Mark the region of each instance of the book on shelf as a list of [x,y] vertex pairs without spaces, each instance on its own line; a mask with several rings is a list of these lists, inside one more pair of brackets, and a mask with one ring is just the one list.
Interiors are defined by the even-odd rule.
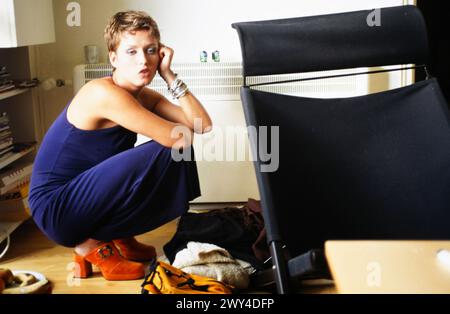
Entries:
[[0,164],[7,161],[16,154],[12,153],[14,152],[10,152],[6,153],[4,156],[0,156]]
[[29,184],[31,179],[31,174],[30,174],[12,183],[6,185],[0,188],[0,195],[3,195],[15,190],[26,184]]
[[0,140],[0,150],[7,148],[11,146],[13,146],[13,138],[11,137],[8,138]]
[[8,153],[12,151],[13,151],[14,147],[13,145],[10,146],[1,150],[0,151],[0,158],[7,154]]
[[11,76],[6,72],[2,72],[2,74],[0,74],[0,92],[3,92],[8,90],[13,89],[16,87],[14,81],[11,80],[7,77]]
[[2,140],[8,138],[12,136],[12,133],[10,129],[8,128],[10,127],[6,127],[5,130],[1,131],[0,132],[0,140]]
[[2,125],[0,121],[0,132],[2,132],[10,129],[9,125],[5,124],[7,125]]
[[6,66],[2,65],[0,67],[0,78],[9,77],[10,75],[10,74],[7,70]]
[[9,126],[9,122],[10,122],[8,114],[6,112],[2,112],[4,113],[1,113],[0,118],[0,126],[2,127]]
[[1,85],[0,88],[0,93],[8,91],[15,89],[15,85],[13,84],[3,84],[5,85]]
[[9,200],[14,199],[27,197],[29,193],[29,182],[25,182],[25,183],[19,186],[15,189],[6,194],[0,195],[0,202]]
[[2,118],[4,117],[0,117],[0,132],[4,132],[5,131],[10,130],[9,121],[9,119],[7,117],[3,119]]
[[0,156],[0,170],[4,168],[22,157],[31,152],[36,148],[37,142],[32,142],[14,143],[11,151],[7,152],[2,156]]
[[12,149],[8,149],[13,146],[13,138],[12,133],[10,129],[9,123],[9,119],[8,114],[5,112],[0,115],[0,157],[6,153],[6,149],[10,150]]
[[33,166],[33,164],[31,161],[20,160],[4,168],[0,172],[0,188],[14,183],[27,177],[31,175]]
[[7,71],[6,66],[0,66],[0,92],[6,91],[11,89],[15,88],[15,85],[13,81],[9,79],[10,75],[11,74]]

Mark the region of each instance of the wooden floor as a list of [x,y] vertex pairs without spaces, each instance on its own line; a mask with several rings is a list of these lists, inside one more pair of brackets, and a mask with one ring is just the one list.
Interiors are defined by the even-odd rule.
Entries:
[[[8,268],[12,270],[30,270],[39,272],[45,275],[49,281],[53,283],[53,293],[58,294],[135,294],[140,293],[142,279],[131,281],[106,281],[94,267],[95,274],[91,278],[85,279],[73,279],[72,274],[72,249],[63,247],[56,244],[47,238],[37,227],[30,218],[16,230],[11,236],[11,246],[5,257],[0,260],[0,268]],[[155,246],[157,250],[158,256],[163,255],[162,246],[171,239],[176,230],[176,220],[165,225],[144,235],[138,236],[137,239],[141,242]]]
[[[141,290],[142,279],[131,281],[106,281],[94,266],[94,276],[87,279],[73,279],[72,249],[63,247],[56,244],[47,238],[37,227],[30,218],[18,228],[11,236],[11,246],[6,255],[0,261],[0,268],[8,268],[12,270],[28,270],[42,273],[52,284],[54,294],[139,294]],[[172,238],[176,231],[177,223],[177,219],[171,222],[143,235],[136,237],[140,242],[153,245],[157,250],[158,257],[164,254],[162,248]],[[306,286],[302,289],[302,293],[336,293],[335,288],[327,283],[324,284],[320,283]],[[201,211],[206,210],[201,206],[191,207],[191,211]],[[266,293],[269,291],[259,290],[257,291],[247,291],[242,293]],[[210,209],[215,208],[210,206]]]

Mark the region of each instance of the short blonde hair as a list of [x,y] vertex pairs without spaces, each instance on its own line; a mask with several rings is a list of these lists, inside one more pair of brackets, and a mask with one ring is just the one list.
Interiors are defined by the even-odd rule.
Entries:
[[109,52],[116,51],[116,50],[120,43],[120,38],[121,34],[125,32],[129,32],[133,33],[139,30],[148,30],[157,40],[159,44],[160,40],[160,34],[158,26],[154,20],[145,12],[141,11],[125,11],[116,13],[110,20],[104,31],[104,36]]

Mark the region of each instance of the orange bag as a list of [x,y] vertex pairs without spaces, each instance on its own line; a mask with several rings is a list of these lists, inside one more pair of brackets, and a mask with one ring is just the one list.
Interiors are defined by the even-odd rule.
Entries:
[[229,294],[233,293],[235,287],[210,278],[186,273],[179,269],[161,261],[154,260],[151,264],[149,274],[146,276],[142,285],[142,294],[225,294]]

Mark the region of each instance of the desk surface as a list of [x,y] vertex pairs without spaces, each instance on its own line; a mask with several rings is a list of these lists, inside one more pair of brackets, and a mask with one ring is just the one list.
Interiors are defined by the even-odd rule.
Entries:
[[450,293],[450,241],[327,241],[325,247],[325,254],[338,292],[343,293]]

